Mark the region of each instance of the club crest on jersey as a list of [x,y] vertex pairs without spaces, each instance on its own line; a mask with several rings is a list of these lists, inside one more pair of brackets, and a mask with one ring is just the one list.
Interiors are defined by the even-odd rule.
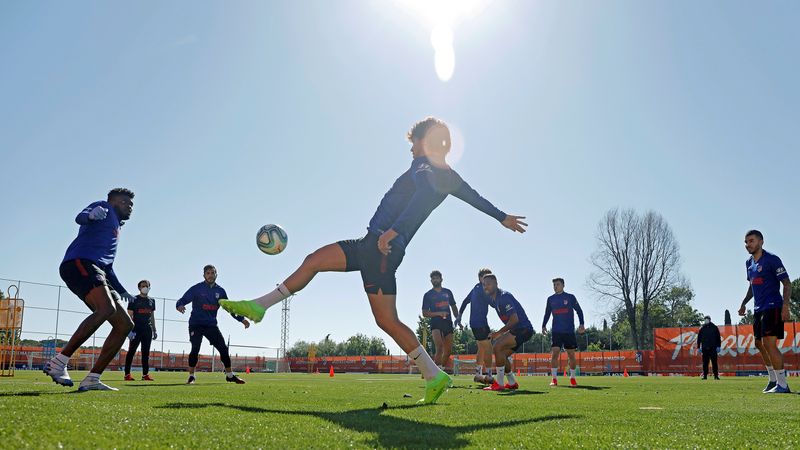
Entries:
[[216,299],[219,299],[220,297],[219,293],[216,293],[215,295]]
[[563,302],[564,305],[567,305],[568,304],[568,300],[566,299],[564,299]]
[[418,173],[426,171],[428,172],[432,172],[432,169],[430,165],[426,163],[423,163],[419,165],[416,170],[415,173]]
[[757,267],[757,271],[760,273],[761,271],[762,273],[763,267],[762,265],[758,265]]

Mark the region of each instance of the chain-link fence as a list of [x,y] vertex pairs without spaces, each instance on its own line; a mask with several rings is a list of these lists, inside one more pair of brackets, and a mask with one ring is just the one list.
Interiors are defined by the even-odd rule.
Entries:
[[[24,342],[16,358],[16,368],[40,368],[61,346],[61,342],[69,339],[78,326],[91,312],[66,286],[4,278],[0,278],[1,286],[6,293],[8,286],[14,286],[11,291],[16,293],[17,297],[25,300],[25,315],[20,339]],[[157,370],[185,370],[188,364],[188,357],[191,347],[188,338],[188,320],[174,309],[177,299],[150,296],[156,300],[155,318],[158,337],[151,345],[150,368]],[[232,342],[227,338],[234,370],[243,371],[249,368],[253,371],[266,372],[279,371],[288,365],[280,363],[280,348],[255,346]],[[71,359],[70,366],[80,370],[91,368],[111,328],[108,323],[104,323],[84,344]],[[210,355],[200,355],[197,370],[221,370],[221,363],[212,346]],[[117,370],[124,366],[128,347],[127,342],[108,366],[108,370]],[[134,358],[133,367],[140,367],[140,352]],[[25,340],[43,343],[36,345],[25,345]]]

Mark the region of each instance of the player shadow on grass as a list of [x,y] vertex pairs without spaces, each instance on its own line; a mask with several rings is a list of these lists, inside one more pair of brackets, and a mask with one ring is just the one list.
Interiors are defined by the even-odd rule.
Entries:
[[496,394],[499,396],[514,396],[535,395],[539,395],[547,393],[543,391],[537,391],[517,389],[518,390],[507,390],[501,391]]
[[596,386],[582,385],[578,385],[576,386],[570,386],[567,388],[574,389],[581,389],[594,391],[597,390],[604,390],[611,389],[610,387],[604,386]]
[[33,391],[13,392],[4,392],[0,393],[0,397],[36,397],[46,395],[62,395],[75,394],[80,392],[76,390],[68,390],[70,391],[48,392],[37,392]]
[[[154,384],[150,383],[146,384],[129,384],[123,385],[127,388],[128,387],[159,387],[182,386],[186,386],[188,385],[184,382],[185,383],[170,383]],[[222,383],[208,383],[211,384],[224,384]]]
[[406,405],[383,408],[369,408],[338,412],[285,410],[233,405],[222,403],[170,403],[154,408],[180,409],[197,409],[209,407],[221,407],[249,413],[266,413],[316,417],[333,423],[339,426],[356,432],[377,434],[375,440],[367,445],[395,448],[401,447],[444,448],[461,448],[472,444],[464,435],[478,431],[491,430],[543,422],[578,418],[582,416],[571,414],[559,414],[506,421],[499,423],[484,423],[460,426],[441,424],[434,424],[386,414],[387,411],[409,409],[426,406],[422,405]]

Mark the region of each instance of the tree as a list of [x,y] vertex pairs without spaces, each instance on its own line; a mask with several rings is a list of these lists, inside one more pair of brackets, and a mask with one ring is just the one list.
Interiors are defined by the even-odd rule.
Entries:
[[727,326],[732,325],[732,321],[730,311],[726,309],[724,315],[724,324]]
[[416,334],[419,341],[423,346],[428,353],[433,353],[434,349],[433,339],[431,337],[430,318],[425,317],[420,315],[418,318],[418,325],[416,330]]
[[800,321],[800,278],[798,278],[792,281],[790,309],[791,316],[794,321]]
[[[607,212],[598,225],[596,236],[598,247],[591,257],[591,262],[595,269],[590,276],[589,287],[601,298],[623,307],[628,324],[631,341],[635,349],[643,349],[648,339],[646,331],[651,329],[651,302],[678,284],[680,257],[678,244],[666,220],[658,213],[650,211],[640,215],[633,209],[624,210],[614,209]],[[641,307],[641,314],[636,313]]]

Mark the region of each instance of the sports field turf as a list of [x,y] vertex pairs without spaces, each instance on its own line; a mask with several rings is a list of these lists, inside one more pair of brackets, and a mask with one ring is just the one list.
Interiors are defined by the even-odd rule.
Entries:
[[[762,395],[765,378],[730,378],[715,382],[683,377],[579,377],[580,389],[548,387],[549,377],[520,377],[521,390],[510,394],[480,391],[469,377],[456,377],[454,386],[433,406],[414,406],[423,393],[423,382],[415,375],[353,375],[260,374],[242,375],[247,385],[226,384],[222,374],[198,373],[198,384],[187,387],[183,373],[154,373],[157,382],[121,382],[121,372],[104,374],[104,381],[122,389],[118,392],[75,393],[75,389],[58,387],[40,372],[22,372],[11,379],[0,379],[0,448],[195,448],[463,448],[583,448],[632,447],[800,448],[800,395]],[[84,374],[76,371],[72,379],[80,380]]]

